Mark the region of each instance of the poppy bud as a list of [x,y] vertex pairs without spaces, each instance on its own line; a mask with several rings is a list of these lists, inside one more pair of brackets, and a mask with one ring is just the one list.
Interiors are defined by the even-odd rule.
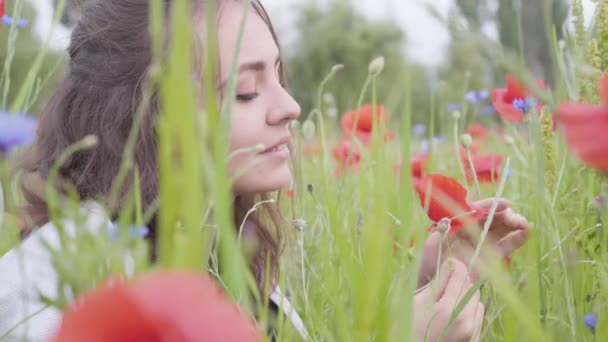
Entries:
[[337,64],[333,66],[331,72],[332,74],[344,68],[344,65],[342,64]]
[[327,116],[332,119],[336,118],[338,114],[337,108],[335,107],[331,107],[327,109]]
[[302,218],[298,218],[298,219],[293,220],[293,225],[295,229],[299,232],[301,232],[305,230],[308,226],[306,221]]
[[443,234],[449,231],[451,227],[451,223],[449,219],[447,218],[443,218],[438,222],[436,226],[436,230],[440,233]]
[[302,133],[305,138],[309,139],[315,136],[315,134],[316,128],[314,123],[310,120],[306,120],[302,125]]
[[380,56],[371,61],[368,68],[369,74],[373,76],[377,76],[378,75],[383,71],[385,62],[384,57]]
[[97,136],[93,135],[87,135],[81,140],[82,146],[85,149],[89,149],[94,147],[98,144],[99,140]]
[[293,132],[298,132],[301,126],[299,121],[298,120],[294,120],[290,123],[290,127]]
[[473,141],[471,135],[469,134],[463,134],[460,136],[460,140],[463,146],[464,146],[467,148],[469,148],[471,145]]

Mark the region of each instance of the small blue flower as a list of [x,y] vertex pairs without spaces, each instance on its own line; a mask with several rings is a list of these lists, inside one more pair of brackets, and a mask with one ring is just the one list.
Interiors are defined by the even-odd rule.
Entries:
[[21,114],[11,114],[0,110],[0,153],[7,153],[20,146],[29,144],[34,141],[37,124],[37,120],[35,118]]
[[447,109],[448,113],[457,112],[459,112],[461,109],[460,105],[456,103],[450,103],[448,104],[447,105]]
[[473,105],[475,105],[484,101],[489,97],[489,93],[488,91],[484,89],[485,90],[476,91],[472,90],[466,93],[465,96],[465,100],[469,103]]
[[[135,239],[140,239],[144,238],[149,235],[150,229],[144,225],[140,226],[134,225],[130,225],[128,228],[128,237]],[[117,222],[113,222],[107,226],[107,230],[110,240],[113,241],[118,240],[120,233],[120,228]]]
[[465,94],[465,100],[471,104],[476,104],[477,102],[477,93],[474,91],[470,91]]
[[358,213],[358,224],[359,226],[362,225],[363,221],[363,217],[362,213]]
[[595,332],[595,330],[597,323],[597,317],[595,313],[590,313],[584,316],[584,324],[593,332]]
[[421,141],[421,145],[420,148],[423,153],[428,153],[430,150],[430,145],[428,140],[426,139]]
[[489,98],[490,94],[488,90],[484,89],[482,89],[477,93],[479,101],[483,101]]
[[418,123],[420,124],[415,124],[412,128],[412,132],[414,137],[419,137],[423,136],[426,132],[426,126],[423,124]]
[[512,104],[514,108],[523,112],[523,113],[527,113],[528,112],[532,109],[536,107],[537,103],[536,99],[532,97],[527,97],[524,99],[515,99]]
[[[5,14],[1,19],[1,21],[4,26],[11,27],[13,23],[14,19],[14,18],[10,16]],[[26,19],[22,18],[17,21],[16,26],[16,27],[21,29],[28,25],[29,21]]]
[[442,143],[445,139],[443,136],[439,135],[432,137],[432,143],[435,147],[436,146]]
[[484,106],[482,110],[481,109],[481,114],[485,116],[492,115],[496,113],[496,111],[493,105],[491,104],[487,104],[489,105]]

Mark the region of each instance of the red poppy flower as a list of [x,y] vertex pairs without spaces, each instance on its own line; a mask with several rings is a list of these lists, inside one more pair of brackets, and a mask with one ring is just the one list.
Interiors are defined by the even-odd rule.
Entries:
[[[523,122],[524,116],[528,106],[532,105],[536,101],[532,101],[531,92],[527,89],[511,74],[506,74],[507,88],[495,88],[492,92],[492,104],[496,110],[504,120],[514,122]],[[541,80],[537,80],[537,84],[541,89],[545,89],[545,83]],[[540,113],[541,104],[536,104],[537,110]],[[515,107],[519,104],[520,109]]]
[[415,188],[419,196],[422,205],[430,219],[435,222],[433,229],[441,219],[448,219],[450,222],[450,228],[449,233],[455,233],[467,226],[475,223],[488,213],[488,209],[480,208],[475,207],[466,201],[467,193],[465,188],[454,179],[438,174],[429,174],[415,181]]
[[64,314],[61,326],[52,341],[70,342],[157,341],[262,341],[253,322],[243,315],[236,306],[229,301],[209,277],[198,273],[176,272],[159,272],[147,275],[129,284],[122,282],[109,283],[80,297]]
[[467,133],[472,136],[471,137],[479,139],[484,139],[487,137],[488,131],[486,127],[480,123],[473,123],[468,126],[467,131]]
[[[423,152],[412,155],[410,161],[410,167],[412,176],[414,179],[421,178],[425,170],[428,159],[428,154]],[[398,163],[393,166],[394,173],[398,176],[401,176],[402,163]]]
[[428,154],[422,152],[413,155],[410,162],[411,166],[412,176],[415,178],[421,178],[424,172],[428,158]]
[[4,16],[5,12],[5,0],[0,0],[0,18],[2,18]]
[[361,156],[360,151],[356,143],[353,143],[350,138],[343,138],[332,150],[332,154],[334,158],[338,163],[338,167],[336,170],[335,174],[339,175],[348,168],[357,168],[360,162]]
[[[382,106],[375,106],[368,104],[362,106],[357,110],[345,113],[341,120],[341,126],[346,135],[349,136],[356,135],[366,145],[370,144],[374,123],[377,119],[378,123],[386,125],[388,122],[388,115]],[[394,134],[387,129],[386,131],[385,140],[389,140],[394,138]],[[374,111],[376,115],[376,120],[374,120]]]
[[571,150],[576,154],[578,158],[591,167],[608,172],[608,133],[608,73],[601,78],[599,86],[599,92],[603,102],[603,106],[597,106],[589,104],[577,103],[564,103],[559,105],[557,112],[557,116],[562,125],[561,126],[566,140]]
[[[479,182],[491,183],[496,182],[500,179],[500,174],[501,166],[503,161],[503,157],[498,154],[487,154],[489,155],[473,156],[472,160],[475,173]],[[474,179],[473,175],[468,158],[465,158],[464,161],[468,181],[473,181]]]

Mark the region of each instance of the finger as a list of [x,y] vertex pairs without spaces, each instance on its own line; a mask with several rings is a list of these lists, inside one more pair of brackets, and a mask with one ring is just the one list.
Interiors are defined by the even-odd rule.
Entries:
[[446,284],[444,293],[439,299],[440,302],[444,302],[449,307],[454,307],[458,303],[460,299],[472,285],[471,280],[469,276],[467,268],[465,264],[453,258],[453,270]]
[[511,255],[514,251],[524,245],[527,240],[529,235],[527,230],[521,230],[512,232],[500,240],[497,244],[498,248],[500,252],[503,257]]
[[474,207],[477,207],[486,209],[490,209],[494,204],[494,202],[498,202],[496,212],[500,212],[505,210],[511,207],[511,203],[507,200],[502,198],[488,198],[486,199],[480,200],[472,203]]
[[514,212],[510,209],[503,213],[503,223],[508,229],[513,230],[526,230],[530,228],[530,224],[528,220],[523,216],[519,214]]
[[[453,324],[457,327],[457,333],[460,337],[456,340],[463,341],[471,341],[477,332],[480,323],[478,317],[480,308],[484,306],[479,299],[479,289],[469,300],[465,305]],[[450,311],[456,308],[449,307],[445,309]]]
[[436,283],[435,287],[437,292],[436,301],[443,297],[444,294],[452,276],[455,269],[454,264],[460,261],[453,258],[448,258],[442,265],[440,269],[436,279]]
[[521,215],[516,213],[510,208],[494,215],[492,222],[490,226],[489,231],[488,238],[490,242],[495,243],[514,231],[528,230],[531,227],[527,219]]
[[473,338],[470,340],[475,342],[480,340],[480,338],[483,325],[485,313],[485,307],[482,303],[478,303],[477,310],[474,317],[473,322],[476,322],[475,323]]

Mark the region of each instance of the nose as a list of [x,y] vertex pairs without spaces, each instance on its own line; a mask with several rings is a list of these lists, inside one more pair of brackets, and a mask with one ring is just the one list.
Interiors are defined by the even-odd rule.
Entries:
[[267,122],[269,126],[286,125],[293,120],[298,118],[301,112],[300,106],[284,87],[277,83],[275,94],[271,99],[272,103],[267,116]]

